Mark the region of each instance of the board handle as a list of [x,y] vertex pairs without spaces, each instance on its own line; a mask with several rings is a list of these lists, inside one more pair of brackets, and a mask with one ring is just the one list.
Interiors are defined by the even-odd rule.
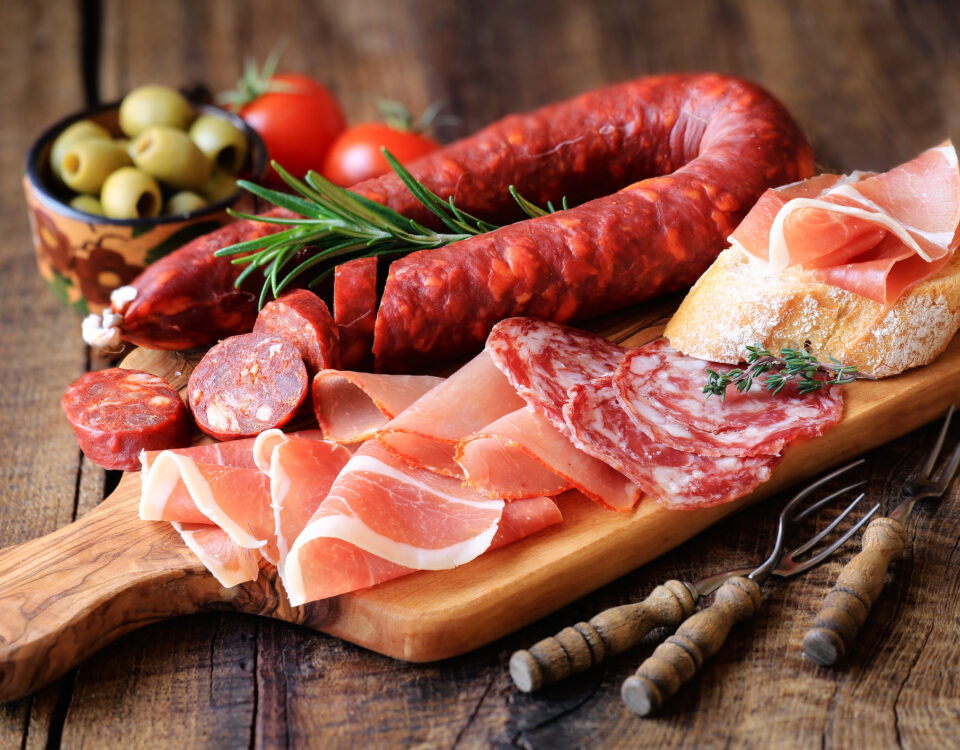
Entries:
[[803,644],[804,654],[819,665],[826,667],[836,664],[852,644],[868,615],[873,603],[882,591],[890,563],[902,553],[908,541],[908,534],[901,522],[888,517],[873,519],[864,532],[861,551],[844,566],[834,586],[825,599],[811,629],[806,633]]
[[619,653],[634,645],[655,627],[679,624],[693,612],[698,598],[687,585],[677,580],[670,580],[656,588],[641,602],[611,608],[603,611],[586,623],[581,622],[539,642],[527,650],[515,651],[509,662],[510,673],[516,686],[524,692],[533,692],[548,684],[589,669],[610,655]]
[[132,493],[138,493],[139,475],[125,475],[116,492],[87,516],[46,536],[0,551],[0,701],[12,700],[29,693],[68,671],[89,655],[132,629],[166,618],[198,611],[204,602],[223,597],[219,585],[185,547],[169,524],[144,522],[138,519]]
[[754,615],[761,603],[761,593],[758,584],[749,578],[737,576],[726,581],[717,592],[713,604],[690,617],[682,623],[676,633],[663,642],[623,684],[621,694],[624,701],[630,709],[640,716],[646,716],[659,709],[665,699],[674,694],[683,683],[691,679],[702,666],[703,662],[717,652],[725,641],[733,625]]

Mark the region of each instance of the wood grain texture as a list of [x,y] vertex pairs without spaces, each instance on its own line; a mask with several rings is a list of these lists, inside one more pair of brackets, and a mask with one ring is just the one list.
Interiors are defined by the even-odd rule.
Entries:
[[[514,690],[506,670],[509,654],[607,607],[641,600],[664,579],[685,579],[759,559],[773,537],[779,497],[723,522],[655,561],[517,633],[469,654],[433,665],[411,666],[287,624],[226,613],[181,618],[130,633],[89,660],[73,676],[27,699],[0,706],[0,747],[144,747],[333,747],[419,745],[433,747],[951,747],[960,743],[960,654],[955,631],[960,612],[960,507],[955,490],[935,508],[920,508],[909,526],[916,539],[901,556],[842,670],[822,671],[800,657],[803,634],[841,568],[838,561],[765,592],[764,607],[654,720],[638,721],[619,702],[620,685],[652,647],[645,646],[532,697]],[[751,77],[779,95],[804,127],[823,162],[845,169],[889,167],[960,130],[960,10],[954,1],[782,0],[655,0],[476,2],[238,0],[231,2],[104,0],[101,87],[105,99],[143,82],[230,87],[247,52],[262,58],[280,36],[290,40],[285,63],[329,82],[354,120],[374,116],[370,93],[403,98],[414,110],[438,98],[459,121],[439,130],[444,139],[459,136],[503,114],[628,77],[667,70],[715,69]],[[0,5],[0,333],[0,468],[0,547],[27,540],[72,521],[75,503],[89,509],[104,483],[102,471],[80,463],[57,403],[63,387],[87,366],[75,318],[54,303],[34,270],[18,184],[24,149],[41,128],[80,106],[77,4],[10,0]],[[892,509],[900,486],[922,460],[929,429],[875,450],[859,474]]]

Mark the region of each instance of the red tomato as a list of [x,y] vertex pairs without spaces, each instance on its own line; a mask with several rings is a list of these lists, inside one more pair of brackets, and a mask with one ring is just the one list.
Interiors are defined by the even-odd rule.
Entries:
[[404,165],[439,148],[440,144],[425,135],[413,131],[396,129],[384,123],[362,123],[349,128],[338,137],[331,146],[322,169],[323,175],[336,184],[345,187],[350,187],[364,180],[390,172],[390,167],[380,150],[383,146]]
[[[276,74],[270,80],[286,86],[291,90],[267,92],[241,107],[238,114],[264,139],[270,157],[296,177],[302,178],[309,169],[320,170],[333,140],[345,129],[345,117],[337,101],[324,86],[305,76],[294,74]],[[275,185],[284,185],[277,174],[271,167],[267,181]]]

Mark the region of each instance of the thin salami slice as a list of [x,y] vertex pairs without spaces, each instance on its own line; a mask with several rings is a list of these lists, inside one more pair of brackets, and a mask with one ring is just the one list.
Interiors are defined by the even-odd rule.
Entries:
[[546,417],[562,432],[568,432],[562,410],[572,387],[612,373],[618,366],[627,350],[593,334],[558,324],[533,318],[509,318],[495,325],[487,340],[486,346],[494,362],[518,393],[534,411]]
[[309,383],[305,365],[295,346],[278,337],[260,333],[250,333],[227,338],[209,350],[191,375],[188,385],[189,402],[198,425],[204,432],[220,440],[253,436],[265,430],[286,424],[294,415],[305,399]]
[[729,387],[724,401],[714,397],[706,398],[702,391],[707,376],[706,368],[718,369],[725,366],[682,355],[671,348],[665,339],[659,339],[629,353],[613,376],[613,384],[621,403],[635,418],[643,431],[655,440],[678,450],[714,456],[778,455],[786,444],[793,439],[816,436],[841,420],[843,407],[841,389],[835,386],[800,396],[795,387],[788,385],[776,396],[756,386],[745,394]]
[[779,458],[770,455],[743,458],[725,457],[709,457],[675,450],[652,440],[620,404],[610,375],[588,384],[575,386],[563,411],[577,447],[605,462],[629,478],[663,505],[679,509],[705,507],[727,502],[747,494],[768,479]]
[[351,260],[335,268],[333,302],[334,316],[339,332],[343,368],[353,370],[372,369],[373,361],[372,351],[377,305],[377,257],[368,257]]
[[177,392],[160,377],[141,371],[117,368],[85,373],[68,388],[62,400],[62,406],[75,433],[83,453],[95,463],[105,468],[133,471],[140,469],[139,455],[141,451],[183,447],[189,444],[192,430],[189,415]]
[[276,336],[291,343],[299,350],[310,377],[324,369],[339,369],[341,357],[338,329],[325,303],[318,296],[307,290],[299,289],[287,293],[265,305],[258,315],[253,331]]

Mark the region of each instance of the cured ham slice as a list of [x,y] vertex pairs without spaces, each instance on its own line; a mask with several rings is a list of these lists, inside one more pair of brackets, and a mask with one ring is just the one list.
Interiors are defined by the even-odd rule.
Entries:
[[259,568],[259,554],[254,550],[238,546],[220,527],[209,525],[172,522],[174,526],[187,546],[193,551],[204,565],[224,587],[229,588],[245,582],[256,580]]
[[563,413],[579,447],[623,473],[663,505],[675,508],[691,508],[715,505],[743,496],[768,479],[779,458],[774,456],[738,457],[710,457],[676,450],[651,439],[621,405],[610,375],[587,384],[574,386]]
[[215,523],[199,509],[179,474],[163,476],[164,481],[150,480],[155,459],[163,452],[173,453],[189,457],[194,463],[241,469],[256,469],[252,451],[254,438],[233,441],[212,443],[167,451],[144,451],[140,455],[142,490],[139,514],[142,520],[173,521],[188,523],[210,524]]
[[294,541],[327,495],[341,469],[346,465],[351,455],[350,451],[336,443],[284,434],[277,429],[258,435],[256,447],[261,454],[270,448],[270,459],[266,471],[269,478],[270,495],[276,538],[277,558],[269,560],[281,568]]
[[462,477],[461,470],[455,459],[456,446],[460,440],[504,415],[523,407],[524,402],[485,351],[478,355],[439,385],[432,389],[406,409],[377,434],[377,440],[392,453],[413,467],[425,468],[437,473],[452,477]]
[[[343,469],[332,488],[291,549],[284,566],[284,579],[292,605],[358,588],[416,569],[449,569],[472,560],[489,548],[497,533],[504,510],[504,502],[483,497],[455,480],[426,470],[410,468],[373,440],[364,444]],[[546,510],[552,505],[545,497],[533,500]],[[556,511],[552,509],[546,522],[555,523]]]
[[654,440],[677,450],[711,456],[778,455],[790,440],[818,435],[841,420],[843,408],[840,386],[830,387],[801,396],[792,385],[788,385],[777,395],[756,387],[745,393],[729,387],[724,400],[704,397],[702,390],[707,368],[717,369],[724,366],[682,355],[671,348],[665,339],[659,339],[629,353],[613,375],[613,384],[620,403],[634,418],[641,430]]
[[[313,541],[302,556],[297,572],[297,579],[289,582],[289,570],[284,580],[290,601],[293,606],[365,588],[412,573],[417,570],[384,559],[341,539],[326,538]],[[561,512],[554,501],[546,497],[517,500],[506,504],[496,533],[491,541],[489,549],[496,549],[533,534],[562,521]],[[297,591],[295,596],[290,589]]]
[[730,242],[769,264],[771,270],[778,273],[793,265],[812,272],[817,280],[860,294],[883,304],[891,304],[908,289],[939,272],[950,259],[960,240],[960,172],[955,147],[948,141],[883,174],[855,173],[849,176],[822,175],[807,181],[767,191],[731,236]]
[[443,382],[443,378],[428,376],[389,375],[333,370],[323,370],[315,376],[312,386],[313,404],[319,426],[326,437],[340,443],[350,443],[361,442],[372,437],[391,420],[433,388]]
[[[139,515],[143,520],[194,522],[197,510],[205,521],[221,527],[240,547],[251,548],[273,547],[275,543],[273,513],[270,501],[270,478],[256,467],[250,468],[198,461],[195,456],[180,452],[162,451],[149,462],[149,468],[144,481]],[[170,498],[179,483],[183,485],[193,508],[181,499],[175,504],[163,499]],[[246,448],[252,465],[252,440]]]
[[574,487],[596,502],[614,510],[627,510],[635,506],[641,495],[638,487],[608,465],[578,449],[546,419],[527,407],[505,416],[463,440],[458,447],[457,458],[466,476],[466,483],[484,494],[510,499],[540,495],[555,495]]

